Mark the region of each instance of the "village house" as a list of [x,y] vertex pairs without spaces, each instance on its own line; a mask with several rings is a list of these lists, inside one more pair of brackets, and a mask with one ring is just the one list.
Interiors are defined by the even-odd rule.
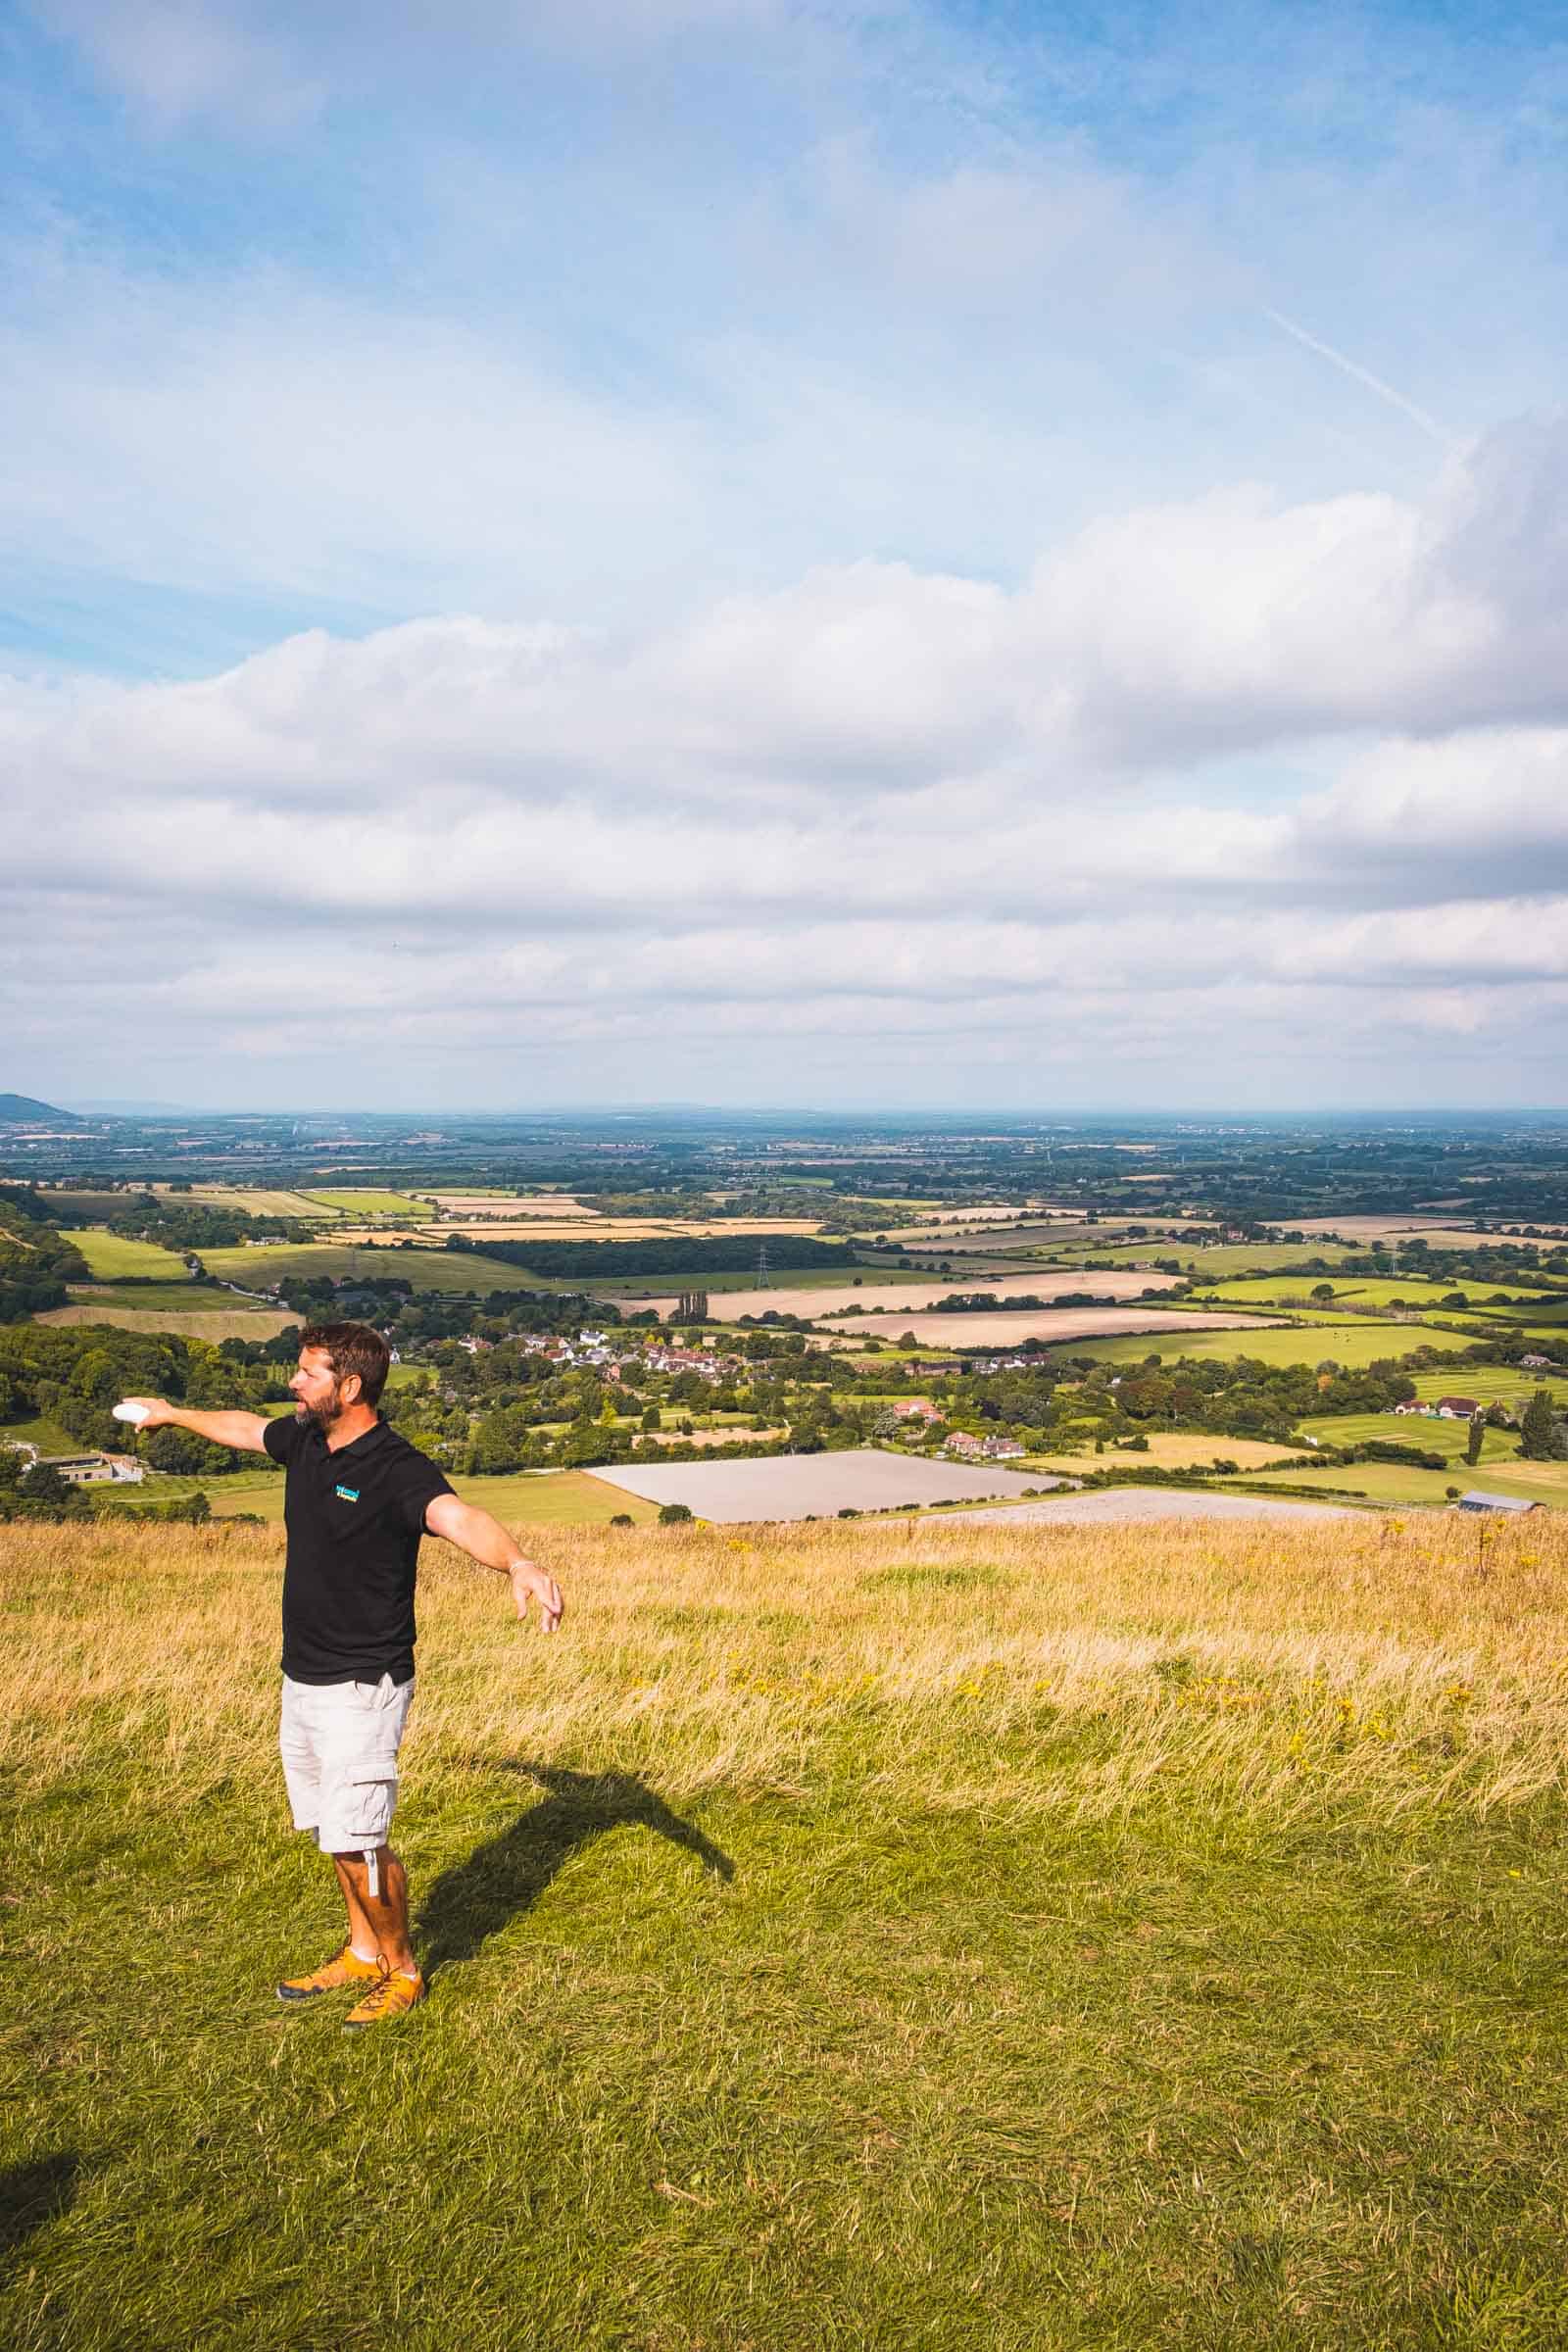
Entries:
[[53,1468],[63,1480],[72,1485],[84,1485],[104,1483],[140,1483],[145,1476],[144,1465],[134,1457],[122,1454],[92,1451],[75,1454],[37,1457],[39,1467]]
[[1023,1454],[1026,1449],[1018,1441],[999,1436],[980,1438],[964,1432],[956,1432],[944,1442],[943,1451],[967,1459],[1000,1460],[1013,1458]]
[[925,1399],[905,1399],[896,1401],[893,1407],[895,1417],[901,1420],[918,1420],[928,1424],[939,1422],[945,1418],[942,1409]]
[[1438,1399],[1436,1409],[1438,1418],[1470,1420],[1483,1410],[1478,1400],[1462,1396],[1452,1396]]

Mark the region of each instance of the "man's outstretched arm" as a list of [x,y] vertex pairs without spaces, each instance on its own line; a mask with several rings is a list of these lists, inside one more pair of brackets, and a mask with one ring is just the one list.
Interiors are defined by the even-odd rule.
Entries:
[[133,1397],[122,1401],[143,1407],[143,1416],[138,1425],[144,1433],[166,1425],[181,1428],[218,1446],[235,1449],[265,1451],[265,1433],[269,1425],[268,1417],[243,1410],[216,1411],[187,1410],[157,1397]]
[[544,1631],[555,1632],[564,1612],[564,1596],[556,1581],[521,1553],[515,1542],[490,1514],[477,1507],[464,1503],[456,1494],[447,1494],[436,1496],[425,1509],[426,1530],[458,1545],[479,1564],[509,1577],[518,1618],[525,1616],[530,1594],[539,1601]]

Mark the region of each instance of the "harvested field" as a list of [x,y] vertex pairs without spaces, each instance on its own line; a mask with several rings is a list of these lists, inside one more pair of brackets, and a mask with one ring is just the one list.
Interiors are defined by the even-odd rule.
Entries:
[[521,1196],[476,1192],[458,1194],[439,1192],[415,1195],[416,1199],[433,1205],[444,1218],[528,1217],[537,1215],[562,1219],[596,1220],[602,1212],[595,1206],[565,1193]]
[[1301,1446],[1284,1446],[1256,1440],[1179,1432],[1150,1433],[1146,1449],[1135,1453],[1108,1445],[1103,1456],[1096,1456],[1092,1449],[1078,1454],[1030,1454],[1029,1464],[1070,1474],[1116,1465],[1168,1469],[1206,1468],[1216,1460],[1234,1461],[1242,1470],[1265,1469],[1301,1457]]
[[915,1502],[926,1505],[1019,1494],[1046,1482],[994,1467],[968,1468],[868,1449],[841,1453],[786,1456],[706,1464],[613,1465],[595,1470],[592,1476],[657,1503],[685,1503],[698,1518],[720,1523],[785,1522],[834,1516],[841,1510],[881,1511]]
[[[189,1196],[180,1196],[211,1206],[234,1210],[254,1216],[317,1222],[328,1219],[335,1213],[323,1209],[318,1199],[309,1199],[301,1192],[278,1189],[193,1185]],[[155,1190],[167,1196],[169,1187],[161,1186]]]
[[[1472,1242],[1494,1245],[1511,1237],[1495,1230],[1484,1231],[1461,1218],[1433,1218],[1428,1211],[1297,1219],[1291,1220],[1289,1229],[1308,1234],[1336,1232],[1350,1240],[1363,1242],[1396,1237],[1424,1237],[1435,1247]],[[1548,1235],[1563,1235],[1568,1229],[1547,1224],[1536,1230]]]
[[914,1313],[906,1318],[862,1316],[837,1324],[837,1331],[894,1341],[910,1329],[920,1345],[993,1346],[1000,1350],[1017,1347],[1030,1337],[1053,1343],[1092,1337],[1178,1332],[1213,1333],[1269,1328],[1264,1319],[1247,1315],[1189,1313],[1180,1309],[1124,1307],[1067,1308],[1018,1312]]
[[[726,1292],[710,1290],[710,1321],[732,1322],[768,1311],[817,1317],[848,1307],[886,1306],[890,1313],[923,1309],[957,1292],[985,1290],[1000,1296],[1025,1295],[1049,1298],[1060,1294],[1099,1291],[1117,1298],[1137,1298],[1144,1288],[1164,1290],[1176,1286],[1180,1277],[1115,1271],[1088,1276],[1076,1271],[1043,1270],[1037,1274],[1010,1273],[985,1277],[866,1280],[859,1285],[838,1283],[836,1287],[790,1286]],[[618,1296],[613,1302],[627,1309],[653,1305],[666,1314],[677,1305],[677,1295],[641,1297]]]
[[[225,1338],[266,1339],[301,1321],[298,1315],[262,1307],[248,1307],[237,1298],[224,1307],[136,1310],[106,1294],[103,1299],[42,1311],[32,1319],[40,1323],[73,1326],[99,1326],[218,1341]],[[119,1296],[133,1299],[134,1292],[128,1289]]]

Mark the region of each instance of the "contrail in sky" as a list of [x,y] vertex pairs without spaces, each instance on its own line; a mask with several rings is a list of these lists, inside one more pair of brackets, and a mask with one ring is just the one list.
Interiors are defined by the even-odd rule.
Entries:
[[1275,310],[1265,309],[1265,317],[1300,344],[1324,358],[1407,416],[1421,429],[1444,447],[1451,450],[1459,445],[1459,437],[1447,430],[1425,411],[1370,371]]

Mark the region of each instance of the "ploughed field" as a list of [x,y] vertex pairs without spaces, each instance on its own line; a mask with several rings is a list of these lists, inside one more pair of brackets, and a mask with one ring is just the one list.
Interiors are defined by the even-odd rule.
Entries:
[[1435,1520],[1034,1527],[962,1518],[780,1530],[557,1529],[535,1539],[569,1595],[563,1633],[518,1632],[495,1581],[431,1550],[399,1823],[432,1997],[387,2038],[340,2034],[341,1999],[298,2015],[272,2000],[273,1977],[326,1956],[337,1931],[325,1865],[285,1829],[273,1746],[281,1541],[274,1530],[0,1529],[9,1630],[0,1656],[5,1955],[0,2339],[24,2352],[181,2343],[438,2347],[937,2348],[1558,2347],[1568,2329],[1559,2229],[1568,2183],[1568,2028],[1563,1964],[1568,1528]]

